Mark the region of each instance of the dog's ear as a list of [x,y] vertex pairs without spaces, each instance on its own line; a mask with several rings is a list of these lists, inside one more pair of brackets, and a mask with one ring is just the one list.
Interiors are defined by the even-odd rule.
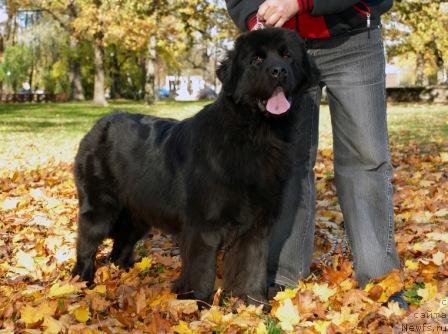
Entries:
[[320,79],[321,75],[314,61],[308,54],[305,47],[304,43],[303,43],[301,55],[300,60],[298,60],[301,64],[297,64],[300,68],[301,73],[303,78],[301,80],[299,84],[298,91],[303,92],[307,89],[314,86],[319,84]]
[[216,73],[218,78],[221,82],[223,86],[223,90],[229,95],[232,95],[235,89],[236,80],[235,67],[236,67],[235,62],[235,52],[236,51],[232,50],[227,52],[226,56],[220,63],[217,68]]

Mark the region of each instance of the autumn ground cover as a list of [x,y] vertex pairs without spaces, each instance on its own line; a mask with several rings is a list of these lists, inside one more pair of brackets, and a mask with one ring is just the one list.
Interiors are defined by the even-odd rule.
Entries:
[[[179,274],[180,263],[175,242],[157,231],[137,246],[139,261],[127,274],[106,262],[111,242],[105,242],[97,256],[96,286],[90,289],[70,278],[70,270],[73,264],[76,233],[77,200],[71,171],[73,159],[79,140],[97,118],[116,108],[168,117],[182,118],[194,114],[203,103],[159,103],[151,108],[125,102],[112,104],[109,108],[98,108],[83,104],[14,105],[0,106],[0,333],[174,333],[315,333],[391,333],[395,327],[395,333],[425,331],[437,333],[448,329],[448,258],[448,106],[422,105],[391,105],[389,115],[392,153],[394,168],[396,238],[399,252],[404,265],[402,286],[397,272],[369,284],[365,290],[357,289],[349,255],[339,243],[343,238],[343,220],[336,198],[332,165],[331,137],[328,110],[324,107],[321,116],[320,152],[316,166],[318,202],[315,261],[311,277],[301,282],[291,282],[291,287],[280,293],[271,301],[272,309],[269,313],[253,307],[246,307],[234,298],[221,298],[218,272],[217,291],[211,308],[199,309],[196,301],[179,301],[169,292],[170,281]],[[395,303],[383,304],[389,295],[400,289],[404,290],[412,308],[405,313]],[[330,254],[324,263],[317,261],[323,254]]]

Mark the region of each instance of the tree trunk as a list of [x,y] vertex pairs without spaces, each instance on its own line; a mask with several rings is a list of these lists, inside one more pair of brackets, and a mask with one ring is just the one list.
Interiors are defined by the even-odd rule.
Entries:
[[30,93],[34,92],[33,91],[34,77],[34,66],[35,68],[34,59],[34,52],[32,52],[31,66],[29,76]]
[[444,62],[443,58],[438,50],[437,49],[435,53],[436,58],[437,70],[437,83],[438,85],[442,85],[447,83],[447,73]]
[[70,95],[70,101],[84,101],[85,97],[81,78],[81,63],[77,54],[78,50],[78,45],[79,43],[77,39],[73,37],[70,37],[70,52],[71,54],[69,68]]
[[105,80],[104,57],[104,47],[102,44],[102,39],[96,39],[93,44],[94,52],[95,75],[94,90],[94,94],[93,103],[97,105],[103,106],[107,106],[108,104],[105,97]]
[[121,93],[120,76],[121,68],[120,70],[120,65],[118,61],[117,52],[116,48],[115,48],[111,56],[111,69],[110,73],[111,79],[111,88],[110,95],[112,99],[117,99],[121,98]]
[[448,85],[448,72],[447,68],[443,67],[439,70],[438,75],[438,80],[439,84],[444,85]]
[[14,45],[15,43],[15,37],[17,24],[16,15],[15,13],[8,11],[8,17],[5,26],[5,38],[6,46]]
[[158,98],[157,94],[156,79],[155,81],[156,71],[156,39],[153,35],[149,40],[146,61],[145,91],[145,95],[144,99],[146,104],[149,105],[154,104]]
[[425,77],[424,72],[424,56],[422,53],[418,53],[417,55],[416,64],[416,86],[423,86],[424,84]]

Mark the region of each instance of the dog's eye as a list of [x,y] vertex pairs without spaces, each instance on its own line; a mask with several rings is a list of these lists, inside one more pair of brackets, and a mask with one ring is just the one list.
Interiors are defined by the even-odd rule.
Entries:
[[254,65],[258,65],[262,64],[263,60],[263,58],[259,56],[255,56],[257,57],[253,57],[251,60],[251,64]]

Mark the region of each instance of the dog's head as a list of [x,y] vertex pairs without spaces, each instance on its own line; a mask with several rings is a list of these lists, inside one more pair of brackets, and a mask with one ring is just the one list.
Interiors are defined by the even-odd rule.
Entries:
[[257,109],[264,114],[283,115],[289,110],[291,99],[313,85],[317,84],[319,79],[319,73],[315,65],[307,54],[303,40],[293,31],[277,28],[271,28],[249,32],[242,35],[236,40],[234,49],[228,52],[226,57],[221,63],[217,70],[217,75],[223,85],[223,93],[231,97],[236,104],[241,104]]

